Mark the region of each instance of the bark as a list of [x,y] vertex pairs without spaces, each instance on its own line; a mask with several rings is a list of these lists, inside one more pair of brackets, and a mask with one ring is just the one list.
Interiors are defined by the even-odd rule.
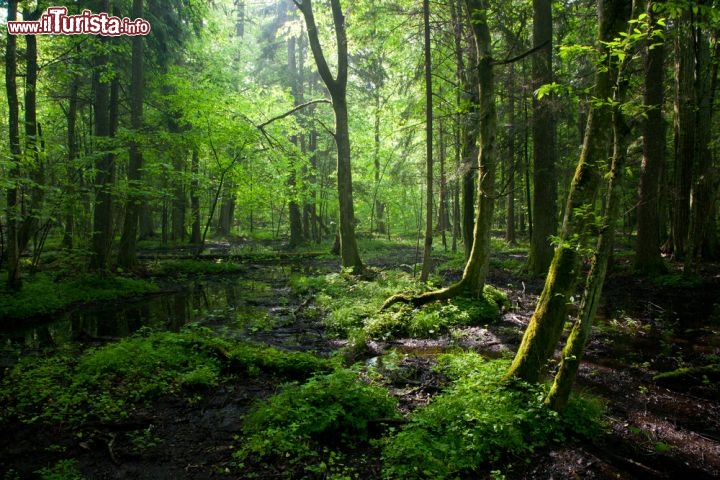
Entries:
[[[107,79],[103,77],[110,67],[108,63],[107,47],[108,37],[98,36],[99,50],[95,55],[94,64],[93,80],[95,94],[94,105],[96,148],[101,151],[96,160],[95,193],[95,202],[93,215],[92,254],[90,261],[90,268],[97,270],[107,270],[112,239],[113,215],[113,203],[111,190],[114,183],[114,160],[113,155],[107,152],[111,135],[111,122],[110,103],[111,89]],[[99,12],[109,12],[109,0],[101,0]]]
[[80,79],[75,74],[72,81],[67,115],[68,171],[69,179],[66,191],[68,199],[65,205],[65,228],[63,234],[62,246],[67,249],[72,249],[74,243],[75,211],[75,200],[77,192],[76,181],[80,179],[81,173],[74,167],[74,163],[79,153],[77,133],[78,96],[80,84]]
[[326,60],[320,43],[311,0],[303,0],[295,3],[305,18],[310,46],[320,75],[331,96],[335,118],[335,140],[337,148],[337,183],[340,217],[339,228],[341,265],[357,274],[363,273],[364,269],[358,249],[355,234],[355,222],[352,189],[351,158],[346,92],[348,73],[348,49],[344,19],[339,0],[331,0],[331,6],[337,46],[337,76],[333,77]]
[[674,133],[674,163],[671,229],[672,253],[675,259],[684,259],[688,248],[687,242],[688,238],[690,221],[690,196],[692,184],[695,141],[697,129],[695,113],[694,55],[693,48],[694,43],[691,13],[688,11],[678,20],[675,45],[675,110]]
[[[600,302],[603,287],[609,263],[612,256],[616,224],[620,216],[620,208],[623,200],[622,175],[625,167],[626,145],[624,139],[628,137],[622,115],[618,108],[613,108],[613,151],[605,201],[605,209],[596,248],[591,261],[591,267],[588,273],[578,313],[561,356],[561,362],[552,386],[546,399],[546,404],[556,411],[563,411],[568,403],[577,374]],[[624,80],[620,79],[613,98],[616,105],[624,101]],[[609,9],[608,13],[610,16],[621,9],[611,5],[604,7]],[[625,70],[621,64],[619,71]],[[612,0],[618,2],[623,0]]]
[[[644,96],[643,101],[646,112],[646,117],[642,125],[643,149],[638,196],[637,221],[638,225],[634,269],[640,273],[651,275],[659,273],[666,269],[661,256],[660,247],[660,224],[659,213],[660,179],[665,159],[665,125],[662,109],[664,101],[664,45],[651,38],[647,43],[647,48],[644,59]],[[659,2],[649,1],[646,9],[652,26],[655,20],[654,5]],[[651,26],[652,31],[659,27]]]
[[[20,144],[19,121],[19,102],[17,92],[17,36],[8,34],[5,55],[5,75],[6,91],[8,102],[8,112],[9,142],[11,157],[10,167],[8,173],[10,179],[17,179],[22,153]],[[20,215],[19,211],[18,192],[17,183],[12,183],[8,188],[6,197],[7,207],[7,233],[6,237],[8,269],[7,285],[10,290],[19,290],[22,286],[19,261],[20,252],[18,248],[18,222]],[[8,21],[15,21],[17,17],[17,2],[11,0],[8,4]]]
[[[535,277],[546,273],[553,257],[553,248],[550,239],[557,233],[557,178],[555,166],[556,158],[556,122],[554,116],[552,103],[554,99],[549,95],[539,99],[533,95],[532,114],[533,155],[534,161],[533,179],[534,187],[532,199],[533,224],[528,264],[529,273]],[[553,79],[552,56],[552,17],[551,0],[534,0],[533,43],[535,48],[539,49],[532,57],[533,90],[537,90],[542,85],[552,83]]]
[[[509,94],[509,103],[508,107],[509,113],[508,148],[507,154],[508,158],[508,163],[507,174],[509,177],[507,183],[507,192],[506,226],[505,239],[510,244],[516,243],[515,220],[515,188],[516,158],[516,138],[515,115],[515,105],[514,84],[512,90]],[[514,78],[514,67],[511,66],[511,78]]]
[[201,242],[201,229],[200,208],[199,175],[199,152],[197,147],[194,147],[192,151],[191,164],[191,173],[192,177],[190,183],[190,195],[192,222],[191,227],[191,237],[190,242],[194,245],[199,245]]
[[417,296],[395,295],[386,300],[381,308],[383,310],[398,302],[409,303],[416,306],[461,295],[466,295],[477,298],[482,296],[489,265],[490,239],[495,200],[495,184],[496,162],[495,146],[496,116],[493,64],[490,32],[487,22],[487,14],[488,4],[487,0],[466,0],[471,26],[476,43],[478,81],[480,125],[479,152],[477,159],[478,177],[476,195],[477,211],[471,252],[460,281],[443,289],[424,293]]
[[420,282],[427,282],[432,266],[432,257],[431,259],[433,236],[433,158],[433,105],[432,82],[432,69],[429,12],[429,0],[423,0],[424,55],[424,69],[426,120],[426,180],[425,231],[422,268]]
[[[464,104],[469,105],[462,134],[461,156],[463,160],[462,175],[462,229],[465,257],[469,260],[473,244],[474,221],[475,217],[476,179],[477,175],[476,164],[479,153],[477,142],[480,125],[480,116],[477,105],[479,104],[478,73],[477,68],[465,68],[463,87],[466,96]],[[474,38],[471,38],[468,59],[469,63],[474,66],[478,64],[477,51]]]
[[[297,185],[298,167],[296,163],[292,157],[290,160],[289,172],[286,184],[287,184],[289,201],[288,208],[290,227],[290,246],[293,247],[299,246],[303,242],[302,214],[298,197]],[[294,100],[295,107],[303,104],[302,91],[299,72],[302,68],[302,64],[296,60],[296,38],[292,35],[288,41],[287,49],[288,57],[288,68],[291,75],[291,89]],[[300,150],[302,143],[298,135],[291,136],[291,142]]]
[[[142,180],[143,156],[138,140],[134,139],[130,142],[128,171],[127,175],[129,188],[125,210],[125,215],[118,256],[118,265],[125,268],[134,268],[137,263],[136,252],[138,228],[140,212],[143,200],[138,191]],[[132,38],[131,81],[131,113],[130,124],[135,136],[139,135],[142,128],[143,117],[144,83],[143,48],[144,36],[138,35]],[[133,0],[132,13],[133,19],[143,18],[143,0]]]
[[[38,229],[44,201],[45,166],[41,133],[37,118],[37,80],[38,72],[37,53],[37,37],[33,35],[25,35],[26,48],[25,55],[26,62],[24,102],[25,144],[25,168],[31,181],[29,189],[30,196],[27,211],[21,213],[22,221],[19,227],[18,234],[18,251],[23,252]],[[32,21],[38,19],[40,12],[36,10],[24,13],[24,19]],[[21,204],[27,204],[22,198],[21,192]]]
[[[544,376],[547,362],[553,355],[567,317],[567,306],[575,293],[581,250],[585,244],[585,239],[595,221],[594,206],[601,179],[602,169],[608,158],[608,150],[612,140],[612,111],[607,101],[593,105],[590,111],[583,146],[568,196],[562,228],[560,234],[560,244],[556,248],[541,295],[517,353],[506,377],[514,377],[533,383],[539,382]],[[629,17],[629,6],[620,0],[605,0],[598,3],[598,13],[600,28],[600,42],[598,47],[603,59],[602,64],[609,68],[597,69],[595,77],[595,97],[599,99],[613,98],[617,74],[617,65],[602,42],[612,40],[618,32],[623,31]]]
[[[706,27],[711,22],[701,9],[694,29],[695,77],[695,123],[697,127],[694,151],[694,175],[690,202],[691,208],[688,247],[688,262],[697,260],[701,258],[712,259],[714,252],[707,248],[709,232],[714,226],[714,217],[710,215],[714,208],[717,194],[715,182],[716,175],[712,167],[712,154],[710,150],[712,135],[714,88],[717,58],[711,59],[709,34]],[[709,3],[705,0],[697,3],[707,7]]]

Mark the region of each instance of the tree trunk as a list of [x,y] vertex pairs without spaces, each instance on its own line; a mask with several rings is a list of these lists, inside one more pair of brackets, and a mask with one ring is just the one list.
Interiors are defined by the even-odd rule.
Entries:
[[74,244],[75,211],[75,207],[77,191],[77,183],[81,177],[81,173],[74,165],[79,153],[77,131],[78,98],[80,83],[80,79],[77,75],[73,75],[70,91],[70,95],[67,116],[67,131],[68,153],[67,157],[68,167],[68,182],[66,190],[67,199],[65,203],[65,228],[63,234],[62,247],[68,249],[72,249]]
[[[517,163],[516,158],[516,148],[515,105],[515,87],[513,84],[509,93],[509,103],[508,107],[509,113],[509,118],[507,162],[508,167],[507,194],[506,225],[506,232],[505,239],[510,244],[516,243],[515,222],[515,185],[516,167]],[[514,78],[514,68],[511,64],[510,69],[511,78]]]
[[[17,36],[7,34],[7,40],[5,58],[5,78],[8,107],[9,142],[11,157],[10,167],[8,173],[10,179],[17,178],[22,155],[20,143],[19,122],[19,101],[17,93]],[[17,183],[11,183],[7,190],[7,236],[6,234],[8,270],[7,285],[10,290],[19,290],[22,286],[19,261],[20,253],[18,246],[18,223],[20,215],[19,208]],[[8,21],[17,21],[17,1],[9,1],[8,6],[8,12],[7,17]]]
[[[642,126],[643,142],[643,150],[638,197],[637,219],[638,225],[634,269],[640,273],[648,275],[656,274],[665,270],[660,250],[660,229],[659,212],[660,178],[665,159],[665,123],[662,112],[664,100],[664,44],[651,38],[647,41],[644,62],[644,104],[646,115]],[[658,2],[649,1],[646,9],[651,26],[650,35],[658,29],[662,32],[662,27],[656,27],[654,7]]]
[[337,46],[337,78],[333,77],[322,50],[315,21],[311,0],[303,0],[295,3],[302,13],[306,22],[309,40],[319,73],[331,96],[335,118],[335,140],[337,148],[337,182],[340,216],[340,253],[342,266],[358,274],[363,273],[364,267],[360,258],[355,235],[355,223],[352,191],[351,158],[346,91],[348,72],[348,50],[344,19],[339,0],[331,0],[331,6]]
[[442,289],[425,293],[412,297],[400,294],[391,297],[384,302],[382,309],[386,309],[392,305],[399,302],[412,304],[418,306],[434,301],[451,298],[463,294],[478,298],[482,296],[489,265],[490,239],[495,199],[496,154],[495,150],[496,116],[493,65],[490,31],[487,22],[488,0],[466,0],[469,18],[477,50],[478,91],[479,95],[480,135],[479,139],[480,147],[477,160],[478,170],[478,178],[476,196],[478,207],[475,220],[471,253],[459,282]]
[[[143,158],[141,148],[136,138],[130,142],[128,171],[127,175],[129,188],[125,213],[124,224],[119,248],[118,265],[125,268],[134,268],[137,263],[136,255],[137,237],[140,212],[143,201],[138,192],[142,178]],[[137,35],[132,38],[131,81],[131,114],[130,123],[135,136],[139,135],[142,129],[143,115],[144,87],[143,46],[144,36]],[[133,19],[143,18],[143,0],[133,0],[132,13]]]
[[[689,249],[688,261],[694,261],[703,258],[711,258],[713,253],[706,248],[710,229],[714,224],[714,218],[710,214],[713,210],[717,194],[715,182],[716,174],[712,167],[712,154],[710,148],[712,136],[714,91],[715,77],[717,70],[717,58],[712,60],[710,50],[710,39],[707,31],[710,20],[701,8],[694,28],[695,48],[695,122],[697,129],[695,138],[694,159],[695,170],[690,203],[691,207],[689,237],[688,245]],[[697,2],[703,6],[709,8],[707,0]]]
[[[550,239],[557,233],[557,177],[555,169],[556,156],[556,123],[552,106],[553,98],[546,96],[540,99],[533,95],[533,104],[532,127],[534,168],[533,173],[534,187],[532,201],[533,225],[528,263],[529,273],[534,276],[545,275],[553,257],[553,248]],[[553,83],[552,54],[552,15],[551,0],[533,0],[534,19],[533,24],[533,44],[539,51],[532,55],[533,89],[537,90],[541,85]]]
[[432,257],[431,259],[433,236],[433,165],[433,105],[432,82],[432,70],[429,13],[429,0],[423,0],[424,51],[425,104],[426,108],[426,200],[425,230],[422,269],[420,278],[420,282],[427,282],[432,266]]
[[[32,182],[30,189],[30,196],[27,211],[22,214],[22,222],[18,231],[18,251],[23,252],[38,229],[44,200],[44,192],[45,174],[44,155],[40,153],[43,147],[37,116],[37,78],[38,72],[37,53],[37,37],[33,35],[25,35],[26,47],[25,55],[26,61],[24,104],[25,110],[25,167],[29,172],[29,177]],[[39,9],[31,12],[25,12],[24,20],[36,21],[40,14]],[[21,197],[21,203],[25,203]]]
[[[480,121],[480,116],[477,105],[479,104],[478,73],[475,68],[465,68],[463,87],[466,96],[464,104],[469,105],[462,134],[461,156],[463,160],[462,175],[462,233],[466,260],[470,258],[473,242],[473,238],[475,213],[476,183],[477,172],[474,171],[479,153],[477,145],[477,139],[479,135]],[[476,43],[474,38],[471,38],[468,59],[470,65],[478,64]]]
[[696,105],[695,100],[694,65],[695,61],[693,47],[695,42],[690,11],[685,11],[681,18],[677,20],[675,47],[675,109],[674,132],[674,164],[671,233],[673,257],[678,260],[684,259],[688,247],[687,243],[690,223],[690,199],[693,175],[693,169],[695,142],[695,137],[697,130],[695,111]]
[[[297,180],[299,167],[296,160],[291,156],[287,181],[287,185],[289,201],[288,208],[290,227],[290,247],[294,248],[302,244],[303,238],[302,212],[301,211],[297,186]],[[300,62],[296,61],[296,38],[292,35],[288,40],[287,50],[288,56],[288,67],[291,77],[291,89],[295,107],[303,103],[300,71],[303,67],[302,62],[302,55],[300,55]],[[291,141],[300,151],[302,148],[302,143],[298,135],[291,136]]]
[[[98,36],[100,52],[95,54],[93,78],[95,95],[94,105],[96,149],[100,151],[96,161],[95,194],[95,201],[93,217],[92,248],[92,254],[90,262],[90,268],[101,271],[107,269],[112,240],[113,222],[113,213],[112,189],[114,181],[114,159],[112,154],[107,152],[110,148],[111,126],[110,101],[111,89],[106,76],[109,67],[107,54],[105,50],[109,37]],[[100,0],[100,12],[109,12],[109,0]]]
[[191,237],[190,242],[194,245],[199,245],[201,242],[201,230],[200,207],[199,176],[199,152],[197,146],[195,146],[192,151],[191,164],[191,170],[190,195],[192,222],[191,227]]
[[[579,250],[584,246],[586,237],[595,219],[594,206],[602,174],[601,168],[607,160],[612,138],[612,112],[608,102],[597,102],[590,110],[583,146],[568,196],[563,224],[560,234],[560,243],[556,248],[541,295],[517,353],[507,375],[533,383],[539,382],[544,376],[547,362],[553,355],[567,317],[567,306],[575,292],[580,260]],[[597,69],[595,79],[595,97],[599,99],[612,98],[617,76],[617,62],[603,42],[611,41],[624,27],[629,17],[629,6],[622,0],[605,0],[598,3],[600,30],[599,50],[606,68]],[[626,7],[626,12],[620,7]]]

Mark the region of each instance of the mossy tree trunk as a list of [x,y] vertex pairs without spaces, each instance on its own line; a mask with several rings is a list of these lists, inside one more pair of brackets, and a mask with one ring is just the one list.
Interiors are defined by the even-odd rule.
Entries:
[[476,43],[478,63],[477,67],[478,76],[480,129],[476,199],[478,207],[474,226],[472,248],[461,279],[456,283],[445,288],[412,297],[400,294],[389,297],[381,308],[385,309],[396,303],[409,303],[417,306],[440,300],[451,298],[463,294],[478,298],[482,296],[489,265],[490,245],[490,238],[495,202],[495,185],[496,165],[495,138],[497,126],[493,66],[490,31],[487,21],[488,0],[466,0],[470,23]]
[[612,41],[626,27],[630,12],[630,5],[622,0],[605,0],[598,3],[598,13],[600,29],[598,47],[602,60],[595,76],[595,97],[601,101],[594,102],[589,114],[582,150],[569,192],[560,236],[543,290],[517,353],[506,377],[514,377],[533,383],[540,381],[545,374],[547,362],[553,355],[560,338],[567,316],[567,307],[575,293],[582,250],[591,226],[595,225],[595,202],[612,140],[613,122],[611,104],[603,99],[613,98],[618,72],[617,60],[612,55],[606,42]]

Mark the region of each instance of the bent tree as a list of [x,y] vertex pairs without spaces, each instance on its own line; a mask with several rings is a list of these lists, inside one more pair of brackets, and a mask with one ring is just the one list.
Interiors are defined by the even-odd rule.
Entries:
[[320,42],[311,0],[304,0],[300,2],[293,0],[305,19],[310,46],[320,75],[331,96],[335,119],[335,139],[337,150],[337,183],[340,219],[340,250],[342,267],[349,269],[356,274],[362,273],[364,269],[360,256],[355,235],[355,225],[352,186],[347,98],[346,99],[348,72],[348,48],[344,17],[339,0],[330,0],[336,38],[337,58],[337,75],[334,77],[329,67]]
[[619,33],[624,31],[630,18],[630,4],[622,0],[606,0],[598,2],[599,35],[598,50],[600,60],[596,69],[594,95],[598,101],[593,102],[588,116],[586,132],[577,167],[569,191],[562,228],[559,239],[543,290],[514,360],[506,377],[514,377],[533,383],[539,382],[543,377],[547,362],[552,356],[559,341],[567,315],[567,308],[575,291],[580,266],[581,254],[591,229],[595,222],[595,202],[608,159],[608,150],[613,139],[613,103],[606,100],[615,98],[618,75],[618,56],[613,54],[609,44]]
[[478,297],[482,295],[489,264],[490,246],[490,238],[495,202],[495,184],[496,162],[495,142],[496,128],[496,112],[491,38],[488,22],[488,0],[466,0],[469,21],[475,41],[477,56],[477,77],[478,81],[480,126],[479,131],[479,151],[477,160],[478,170],[476,197],[477,208],[473,233],[472,247],[461,278],[458,282],[442,289],[428,292],[413,297],[402,294],[395,295],[386,300],[381,309],[385,309],[397,302],[410,303],[417,306],[463,294]]

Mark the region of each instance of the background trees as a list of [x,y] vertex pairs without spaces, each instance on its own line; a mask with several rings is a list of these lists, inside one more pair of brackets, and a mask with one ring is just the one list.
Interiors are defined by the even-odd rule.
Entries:
[[[63,235],[63,244],[97,269],[131,268],[133,243],[155,238],[163,244],[202,243],[203,231],[208,237],[285,239],[292,248],[341,233],[340,253],[345,266],[362,266],[354,234],[417,239],[434,218],[433,235],[448,236],[470,256],[475,226],[478,143],[484,123],[480,109],[477,46],[467,4],[432,4],[427,23],[431,35],[424,34],[422,8],[407,1],[318,4],[271,1],[249,4],[227,0],[210,4],[188,0],[170,2],[109,0],[72,6],[70,14],[83,8],[106,9],[123,16],[142,11],[154,27],[147,38],[5,37],[5,136],[1,139],[3,258],[9,283],[18,286],[19,256],[42,251],[42,238]],[[690,269],[697,260],[718,255],[718,189],[715,120],[717,77],[717,16],[711,2],[646,1],[637,28],[645,43],[631,66],[626,106],[630,143],[643,137],[643,156],[629,155],[618,222],[625,234],[637,234],[635,268],[648,274],[663,268],[662,252],[684,261]],[[554,201],[566,197],[587,118],[596,101],[590,93],[592,64],[590,50],[598,23],[592,2],[538,2],[489,3],[488,27],[495,40],[492,67],[497,86],[496,172],[481,177],[498,208],[477,218],[490,221],[489,228],[530,244],[529,272],[544,275],[559,219],[569,208]],[[423,75],[426,36],[432,56],[430,97]],[[432,147],[425,137],[428,105],[432,105]],[[45,5],[32,10],[20,4],[20,16],[32,19]],[[305,27],[310,12],[316,30]],[[324,53],[318,66],[311,52]],[[431,156],[437,160],[428,169],[425,160]],[[344,160],[337,164],[337,142]],[[18,3],[10,2],[8,19]]]

